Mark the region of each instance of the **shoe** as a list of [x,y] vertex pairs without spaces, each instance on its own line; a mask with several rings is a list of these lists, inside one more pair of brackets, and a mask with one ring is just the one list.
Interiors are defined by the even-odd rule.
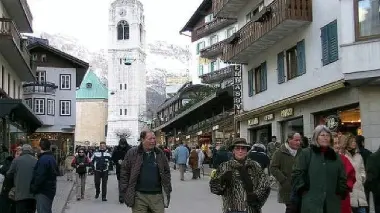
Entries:
[[107,199],[106,198],[102,198],[102,201],[107,201]]
[[80,201],[81,199],[82,198],[77,198],[77,201]]
[[99,194],[101,193],[96,193],[95,198],[96,199],[100,198],[99,197]]
[[119,198],[119,203],[122,204],[124,203],[124,199],[123,198]]

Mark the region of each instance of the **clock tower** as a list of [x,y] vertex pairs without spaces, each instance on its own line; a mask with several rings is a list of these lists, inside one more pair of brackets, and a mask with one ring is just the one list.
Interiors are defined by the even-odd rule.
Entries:
[[109,90],[108,109],[107,145],[118,145],[119,137],[127,137],[128,142],[132,145],[137,145],[140,132],[145,125],[146,105],[146,78],[145,29],[143,5],[139,0],[115,0],[111,5],[109,12],[109,24],[108,33],[109,37],[108,52],[108,86]]

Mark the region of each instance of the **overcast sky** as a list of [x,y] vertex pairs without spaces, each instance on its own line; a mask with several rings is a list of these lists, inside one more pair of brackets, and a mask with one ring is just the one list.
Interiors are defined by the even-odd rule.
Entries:
[[[107,36],[108,14],[109,4],[115,0],[28,0],[34,18],[33,25],[35,33],[46,32],[52,34],[58,33],[77,38],[83,45],[93,49],[107,48]],[[190,38],[179,34],[179,31],[185,24],[202,1],[203,0],[142,0],[144,7],[146,19],[147,41],[158,40],[163,40],[175,44],[185,45],[190,43]]]

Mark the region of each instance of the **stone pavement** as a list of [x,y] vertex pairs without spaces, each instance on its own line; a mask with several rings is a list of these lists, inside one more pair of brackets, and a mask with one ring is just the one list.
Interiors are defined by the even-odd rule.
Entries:
[[66,180],[66,176],[62,176],[57,177],[57,190],[55,198],[53,204],[53,209],[52,207],[53,213],[62,213],[67,202],[70,196],[71,190],[72,192],[74,182],[71,182]]
[[[179,181],[179,172],[172,170],[172,183],[173,189],[170,207],[164,212],[169,213],[191,213],[196,212],[219,213],[221,212],[221,198],[210,193],[208,184],[209,180],[208,175],[199,180],[191,180],[191,173],[187,172],[185,177],[186,181]],[[66,213],[88,213],[101,212],[124,213],[131,213],[131,210],[124,205],[118,203],[118,194],[116,176],[114,175],[109,176],[107,202],[102,202],[101,199],[94,200],[95,191],[92,175],[87,180],[85,200],[77,201],[74,193],[71,194],[70,199],[64,211]],[[284,205],[277,203],[277,199],[276,192],[273,192],[270,196],[266,204],[263,209],[263,213],[271,213],[284,212]]]

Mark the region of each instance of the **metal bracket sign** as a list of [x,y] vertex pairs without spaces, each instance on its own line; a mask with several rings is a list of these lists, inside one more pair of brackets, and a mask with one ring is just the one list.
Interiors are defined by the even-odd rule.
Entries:
[[233,91],[234,105],[236,115],[241,109],[242,103],[242,69],[241,65],[235,65],[234,70],[234,82]]

